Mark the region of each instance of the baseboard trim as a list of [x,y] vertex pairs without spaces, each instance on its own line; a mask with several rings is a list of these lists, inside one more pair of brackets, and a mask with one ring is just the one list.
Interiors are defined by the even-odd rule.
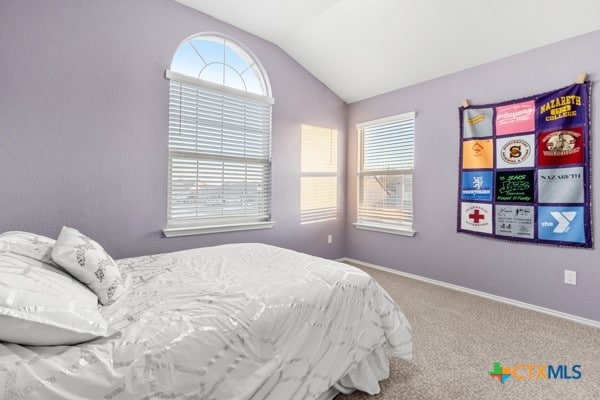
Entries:
[[593,320],[547,308],[484,292],[460,286],[429,278],[369,263],[346,257],[336,260],[341,262],[345,261],[365,266],[371,268],[387,272],[404,277],[421,281],[481,297],[522,308],[546,314],[568,320],[585,325],[600,329],[600,321]]

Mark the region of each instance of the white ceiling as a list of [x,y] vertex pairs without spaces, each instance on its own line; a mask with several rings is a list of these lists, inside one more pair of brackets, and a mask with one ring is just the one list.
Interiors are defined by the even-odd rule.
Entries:
[[348,103],[353,102],[565,39],[600,29],[600,0],[338,0],[175,0],[181,3],[275,43]]

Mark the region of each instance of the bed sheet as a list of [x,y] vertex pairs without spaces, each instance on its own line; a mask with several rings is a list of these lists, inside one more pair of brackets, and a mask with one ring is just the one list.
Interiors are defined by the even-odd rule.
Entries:
[[383,376],[352,378],[370,357],[383,355],[381,347],[386,342],[396,355],[408,359],[413,355],[410,326],[398,306],[368,274],[352,266],[264,244],[233,244],[118,260],[119,267],[128,284],[125,294],[114,303],[100,309],[110,328],[110,336],[74,346],[39,347],[0,343],[0,397],[4,399],[94,399],[117,400],[165,398],[231,400],[262,399],[317,399],[333,390],[350,391],[353,381],[367,380],[359,389],[378,392],[377,381]]

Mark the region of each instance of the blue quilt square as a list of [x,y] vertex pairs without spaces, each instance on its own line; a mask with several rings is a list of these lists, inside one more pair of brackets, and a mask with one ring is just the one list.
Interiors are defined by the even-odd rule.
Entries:
[[462,174],[461,200],[477,201],[492,201],[493,183],[493,171],[465,171]]
[[585,243],[584,212],[584,207],[562,207],[540,206],[538,209],[538,238],[542,240],[557,241],[579,243]]

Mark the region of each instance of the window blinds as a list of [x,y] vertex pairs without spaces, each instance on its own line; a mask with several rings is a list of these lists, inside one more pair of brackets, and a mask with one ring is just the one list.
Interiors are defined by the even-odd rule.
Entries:
[[407,113],[400,115],[357,125],[359,136],[358,206],[357,211],[357,223],[364,224],[400,226],[412,230],[413,219],[412,179],[414,163],[414,131],[415,113]]
[[301,126],[301,224],[335,219],[337,215],[337,131],[333,129],[306,125]]
[[231,89],[219,90],[198,80],[184,79],[174,79],[171,73],[169,109],[169,165],[168,216],[169,226],[196,226],[263,221],[270,219],[271,145],[271,102],[267,99],[235,93]]

